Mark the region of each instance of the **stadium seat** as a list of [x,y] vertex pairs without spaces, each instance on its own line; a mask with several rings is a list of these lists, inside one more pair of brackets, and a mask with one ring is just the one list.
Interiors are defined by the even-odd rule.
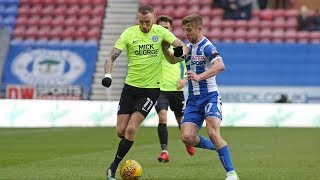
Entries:
[[181,19],[173,19],[172,25],[174,29],[177,28],[182,28]]
[[263,20],[271,21],[273,18],[273,10],[271,9],[263,9],[265,10],[260,10],[260,14],[258,15],[260,15],[260,19]]
[[68,9],[67,5],[63,4],[61,4],[57,6],[54,12],[56,14],[65,16],[67,13],[67,9]]
[[41,14],[44,15],[51,15],[51,16],[55,15],[55,5],[52,4],[48,4],[50,5],[46,5],[41,11]]
[[292,30],[296,30],[298,25],[297,18],[291,17],[292,18],[288,18],[285,23],[285,27],[287,30],[292,29]]
[[[165,7],[173,6],[171,7],[175,6],[175,3],[177,2],[170,0],[162,0],[162,5]],[[181,5],[181,4],[180,3],[180,5]]]
[[259,40],[259,30],[255,28],[251,28],[251,30],[250,28],[246,34],[246,41],[249,42],[253,43],[254,42],[258,42]]
[[28,26],[38,26],[40,21],[40,16],[36,15],[33,15],[28,19],[27,24],[28,22]]
[[186,37],[185,37],[183,29],[179,28],[174,28],[173,30],[173,34],[177,37],[182,40],[186,39]]
[[291,17],[297,18],[297,17],[299,14],[299,10],[295,9],[289,9],[285,11],[285,16],[288,20],[288,18],[293,18]]
[[286,22],[284,18],[285,17],[275,17],[275,18],[272,23],[272,26],[274,30],[279,29],[284,30],[286,27]]
[[174,12],[174,17],[177,18],[182,18],[188,14],[188,10],[184,7],[178,7]]
[[76,37],[76,33],[75,26],[68,26],[64,31],[62,35],[63,40],[71,40],[71,41],[75,39]]
[[91,14],[92,8],[90,4],[85,4],[81,6],[79,12],[77,14],[81,16],[90,16]]
[[175,10],[173,6],[168,6],[170,7],[167,7],[160,12],[163,13],[158,15],[166,15],[172,17],[176,16],[175,15]]
[[96,6],[91,10],[91,14],[94,16],[98,16],[102,17],[104,15],[104,11],[105,11],[104,7],[100,6]]
[[212,13],[212,11],[211,6],[204,6],[199,10],[198,14],[202,16],[203,17],[211,17]]
[[9,15],[10,16],[5,16],[3,19],[3,24],[8,26],[12,26],[13,27],[15,23],[15,16]]
[[62,26],[64,25],[65,17],[64,15],[57,15],[51,22],[51,24],[53,27]]
[[247,29],[248,27],[248,21],[246,20],[239,20],[235,21],[235,28],[238,29]]
[[246,40],[246,35],[247,31],[243,28],[238,28],[240,29],[236,29],[234,33],[234,41],[237,42],[245,42]]
[[63,28],[60,26],[56,27],[54,27],[50,30],[49,34],[50,40],[61,40],[63,38],[62,34],[64,33]]
[[79,12],[80,8],[78,5],[74,5],[70,6],[67,10],[67,15],[70,16],[75,15]]
[[192,6],[188,9],[188,13],[193,14],[198,13],[200,10],[200,6]]
[[15,25],[18,26],[27,26],[28,22],[28,17],[23,15],[19,16],[18,16],[15,21]]
[[270,28],[266,28],[268,29],[262,29],[259,33],[259,41],[262,42],[271,42],[272,34],[272,32]]
[[94,40],[98,41],[100,37],[100,28],[91,28],[87,33],[88,40]]
[[318,31],[313,31],[311,32],[310,33],[310,42],[313,43],[320,43],[320,32]]
[[25,34],[26,28],[23,26],[18,26],[20,27],[16,27],[13,31],[13,38],[16,39],[21,39],[21,40],[25,38]]
[[308,43],[310,39],[310,35],[308,31],[301,31],[297,32],[297,42],[302,43]]
[[211,17],[214,18],[221,18],[222,19],[224,14],[224,10],[220,8],[215,8],[211,10]]
[[40,30],[35,26],[30,26],[26,29],[25,34],[26,39],[37,39],[38,30]]
[[223,20],[221,25],[223,29],[226,29],[233,28],[231,29],[235,28],[235,20]]
[[106,0],[92,0],[91,3],[95,5],[99,5],[101,8],[100,4],[101,5],[105,6]]
[[50,34],[50,29],[52,29],[48,26],[44,26],[40,28],[37,35],[37,39],[48,40],[50,39],[49,32]]
[[252,19],[248,21],[247,24],[248,28],[251,29],[260,29],[260,20],[254,19]]
[[39,12],[41,12],[43,8],[41,4],[35,4],[37,5],[33,5],[32,7],[28,6],[30,7],[29,10],[29,14],[34,15],[39,14]]
[[274,10],[273,11],[273,16],[274,18],[281,17],[285,17],[285,11],[287,10],[283,9],[276,9]]
[[290,43],[295,43],[296,42],[297,32],[296,30],[287,30],[285,34],[285,42]]
[[30,11],[29,5],[25,4],[22,4],[20,8],[19,6],[18,13],[20,15],[29,15],[29,11]]
[[16,5],[12,4],[14,5],[10,5],[4,8],[6,9],[5,10],[1,12],[4,12],[4,14],[15,16],[17,15],[18,9],[17,5]]
[[221,39],[221,29],[219,28],[214,28],[210,30],[209,31],[206,35],[205,33],[205,35],[208,39],[214,42],[219,42],[221,41],[220,37]]
[[76,36],[78,40],[86,40],[88,37],[88,28],[86,26],[82,26],[78,28],[75,32],[75,36]]
[[43,26],[47,26],[51,25],[51,22],[53,18],[51,15],[46,15],[42,16],[42,17],[39,21],[39,25]]
[[271,30],[273,28],[272,23],[272,21],[266,20],[262,20],[259,24],[259,28],[262,30],[266,29],[270,29]]
[[78,22],[78,19],[74,16],[69,16],[66,20],[65,18],[64,25],[67,26],[77,26]]
[[278,43],[283,42],[285,38],[285,34],[283,29],[277,29],[273,31],[272,34],[272,42],[276,42]]
[[227,29],[223,29],[223,31],[221,33],[221,38],[222,36],[221,40],[224,42],[233,42],[234,38],[234,33],[233,28],[225,28]]
[[90,19],[89,20],[88,25],[91,26],[97,27],[101,28],[102,26],[102,21],[100,17],[95,17]]
[[76,25],[80,27],[83,26],[85,26],[90,25],[88,24],[92,22],[89,22],[93,20],[88,17],[90,16],[80,16],[80,18],[76,20]]
[[220,28],[223,20],[219,18],[214,18],[208,23],[210,23],[210,27],[213,28]]

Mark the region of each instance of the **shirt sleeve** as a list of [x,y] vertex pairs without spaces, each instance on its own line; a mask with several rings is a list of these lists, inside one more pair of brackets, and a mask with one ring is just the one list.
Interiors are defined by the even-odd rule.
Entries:
[[211,63],[216,60],[216,59],[221,58],[221,57],[218,52],[215,46],[211,45],[209,45],[205,47],[204,50],[204,54],[208,59]]
[[167,29],[162,27],[161,26],[161,31],[163,35],[164,40],[165,40],[170,44],[172,44],[177,38],[174,34]]
[[115,45],[114,47],[120,50],[122,50],[126,48],[126,41],[128,36],[127,33],[128,35],[128,30],[125,30],[120,36],[120,37],[115,44]]

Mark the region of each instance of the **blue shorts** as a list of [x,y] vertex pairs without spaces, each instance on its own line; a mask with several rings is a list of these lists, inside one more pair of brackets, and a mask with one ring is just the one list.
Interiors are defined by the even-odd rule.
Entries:
[[188,98],[185,111],[184,110],[184,115],[183,119],[180,124],[182,124],[186,122],[191,122],[195,124],[199,127],[200,130],[201,126],[202,128],[203,122],[207,117],[211,117],[214,116],[222,120],[222,105],[221,98],[218,92],[216,90],[215,92],[211,92],[205,95],[199,95],[191,97]]

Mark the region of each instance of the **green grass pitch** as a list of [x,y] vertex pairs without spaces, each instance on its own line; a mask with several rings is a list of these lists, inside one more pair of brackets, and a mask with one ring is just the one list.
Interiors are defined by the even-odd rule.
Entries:
[[[0,129],[0,179],[9,180],[20,179],[37,180],[45,180],[49,179],[56,180],[100,180],[105,179],[105,170],[114,157],[119,140],[116,136],[114,128],[63,128],[31,129],[5,129]],[[312,128],[222,128],[222,135],[229,144],[235,168],[241,180],[295,180],[320,179],[320,129]],[[141,179],[160,180],[172,179],[177,180],[209,180],[221,180],[225,178],[225,173],[215,152],[207,150],[197,149],[195,156],[189,156],[179,138],[179,130],[175,127],[169,127],[169,142],[170,162],[165,164],[159,163],[157,159],[160,151],[156,128],[146,127],[140,127],[135,143],[125,158],[137,160],[143,166],[143,175]],[[199,133],[205,135],[204,127]],[[121,179],[118,171],[116,179]]]

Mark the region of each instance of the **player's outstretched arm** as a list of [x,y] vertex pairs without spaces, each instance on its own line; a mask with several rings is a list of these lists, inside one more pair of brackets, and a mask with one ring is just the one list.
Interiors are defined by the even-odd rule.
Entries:
[[196,74],[195,72],[191,71],[187,71],[186,73],[189,80],[192,80],[199,81],[207,79],[216,75],[223,71],[225,67],[223,62],[222,58],[217,58],[216,60],[212,62],[212,66],[206,71],[200,74]]
[[189,48],[179,39],[177,39],[171,44],[174,48],[174,53],[173,53],[168,50],[169,46],[169,44],[165,41],[163,41],[162,46],[163,51],[165,56],[169,63],[174,64],[179,62],[182,61],[184,56],[189,53]]
[[102,80],[102,85],[106,87],[110,87],[112,82],[111,72],[112,72],[113,63],[118,57],[121,53],[122,51],[116,48],[113,48],[107,57],[104,65],[105,76]]

